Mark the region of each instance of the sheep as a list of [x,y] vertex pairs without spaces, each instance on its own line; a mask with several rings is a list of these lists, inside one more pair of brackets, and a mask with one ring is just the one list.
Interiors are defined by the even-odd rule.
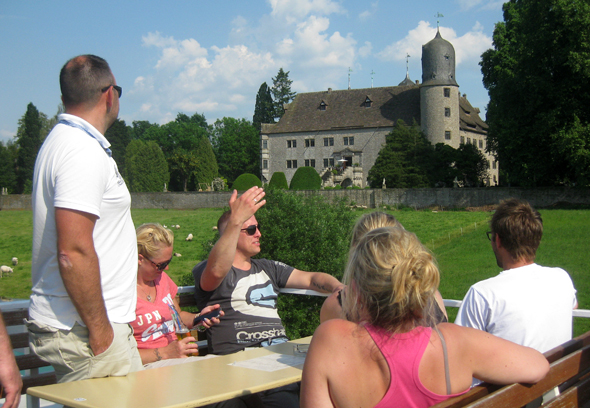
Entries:
[[218,229],[218,227],[217,226],[213,226],[212,229],[213,231],[217,231]]
[[13,273],[13,269],[5,265],[1,265],[3,266],[0,266],[0,276],[11,274]]
[[193,234],[191,233],[189,233],[185,240],[188,241],[192,241],[193,237]]
[[180,225],[176,225],[175,227],[176,229],[180,229]]
[[12,260],[13,267],[14,265],[15,267],[18,263],[18,259],[17,257],[13,257]]
[[174,256],[176,257],[180,257],[183,256],[179,253],[174,253]]

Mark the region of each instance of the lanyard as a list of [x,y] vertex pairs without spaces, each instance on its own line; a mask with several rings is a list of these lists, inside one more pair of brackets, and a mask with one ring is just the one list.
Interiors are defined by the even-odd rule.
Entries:
[[102,144],[89,130],[82,126],[73,122],[64,119],[60,119],[59,124],[63,124],[72,127],[79,129],[83,131],[98,142],[108,155],[110,157],[112,157],[112,151],[108,147],[104,147]]

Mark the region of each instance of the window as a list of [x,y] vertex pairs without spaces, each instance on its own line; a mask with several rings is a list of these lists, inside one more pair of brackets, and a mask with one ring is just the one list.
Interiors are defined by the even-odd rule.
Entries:
[[324,146],[334,146],[334,138],[332,137],[328,137],[330,138],[324,138]]
[[296,140],[287,140],[287,148],[296,148]]
[[496,185],[497,182],[496,175],[493,175],[493,181]]
[[446,98],[450,97],[450,88],[444,88],[443,91],[444,97],[448,97]]
[[465,138],[466,137],[462,136],[460,138],[460,143],[463,144],[465,143]]
[[483,140],[479,140],[479,148],[482,149],[483,147]]
[[315,167],[315,159],[305,159],[305,166],[308,167],[308,166],[316,168]]
[[323,100],[320,104],[319,110],[320,109],[321,111],[325,111],[327,109],[327,105]]
[[328,158],[324,158],[323,160],[323,164],[324,168],[326,168],[330,165],[329,164]]
[[352,137],[345,137],[343,138],[343,142],[345,146],[350,145],[354,145],[354,137],[350,136]]
[[486,168],[489,169],[490,167],[490,162],[488,159]]
[[310,165],[310,161],[309,159],[305,159],[304,164],[304,166],[308,167]]
[[291,164],[291,160],[287,160],[286,165],[287,168],[291,168],[292,162]]
[[263,140],[262,143],[262,148],[264,149],[268,149],[268,142],[267,140]]
[[451,108],[444,108],[445,110],[445,117],[449,117],[451,116],[450,109]]
[[445,131],[445,140],[451,140],[451,132],[449,131]]
[[334,167],[335,163],[334,158],[329,158],[329,163],[330,167]]
[[497,161],[494,161],[492,165],[493,167],[491,168],[496,169],[497,167]]
[[364,102],[364,107],[369,108],[371,107],[372,101],[368,98],[370,97],[367,97]]
[[311,159],[310,162],[311,167],[314,167],[315,169],[315,159]]
[[292,160],[292,162],[293,168],[297,168],[297,160]]
[[477,147],[477,141],[474,137],[473,142],[473,146],[476,147]]
[[263,169],[268,169],[268,160],[263,160]]
[[315,139],[305,139],[305,147],[315,147]]
[[297,160],[287,160],[287,168],[297,168]]
[[467,140],[467,144],[471,144],[471,138],[468,137]]

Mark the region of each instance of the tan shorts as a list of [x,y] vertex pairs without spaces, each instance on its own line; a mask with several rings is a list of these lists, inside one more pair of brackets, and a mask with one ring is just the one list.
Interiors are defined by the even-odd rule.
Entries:
[[126,324],[111,323],[114,333],[114,340],[107,350],[96,357],[89,346],[89,333],[87,328],[76,323],[71,330],[62,330],[31,320],[24,320],[29,332],[29,345],[32,351],[45,361],[51,364],[55,370],[58,382],[68,382],[91,378],[111,376],[124,376],[131,372],[141,370],[142,364],[131,326]]

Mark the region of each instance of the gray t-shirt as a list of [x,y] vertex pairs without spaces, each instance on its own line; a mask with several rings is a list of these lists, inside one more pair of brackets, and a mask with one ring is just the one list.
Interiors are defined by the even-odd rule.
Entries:
[[285,287],[290,275],[294,268],[280,262],[263,259],[251,259],[251,270],[240,270],[233,266],[218,288],[211,292],[203,291],[200,287],[201,276],[205,269],[207,261],[200,262],[192,271],[195,282],[195,297],[197,306],[201,309],[208,305],[220,304],[225,314],[220,320],[220,324],[215,325],[207,331],[208,344],[210,352],[216,354],[228,354],[239,351],[247,347],[256,346],[269,339],[286,336],[285,329],[277,312],[277,302],[279,289]]

